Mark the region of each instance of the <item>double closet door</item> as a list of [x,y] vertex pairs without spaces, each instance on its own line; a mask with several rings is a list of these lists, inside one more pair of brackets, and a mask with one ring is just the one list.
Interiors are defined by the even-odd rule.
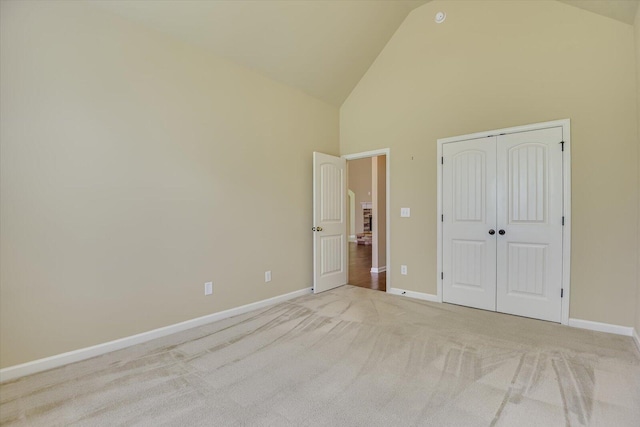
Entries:
[[562,126],[545,129],[501,135],[443,144],[442,189],[443,301],[478,308],[557,322],[561,320],[563,193]]

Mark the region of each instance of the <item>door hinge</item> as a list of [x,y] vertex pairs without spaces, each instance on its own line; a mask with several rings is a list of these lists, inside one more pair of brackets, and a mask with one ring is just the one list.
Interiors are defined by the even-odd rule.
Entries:
[[444,220],[444,216],[442,213],[441,218],[441,222],[445,221]]
[[561,146],[561,151],[564,151],[564,143],[566,142],[562,141],[560,142]]
[[565,224],[565,218],[563,215],[562,220],[562,226],[566,225]]
[[444,157],[441,157],[441,164],[444,164]]
[[563,298],[563,288],[561,288],[561,298]]
[[445,273],[441,272],[441,277],[442,281],[444,278],[444,274]]

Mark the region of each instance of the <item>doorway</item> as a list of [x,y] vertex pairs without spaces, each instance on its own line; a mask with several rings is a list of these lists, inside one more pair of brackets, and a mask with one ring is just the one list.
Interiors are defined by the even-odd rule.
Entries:
[[349,211],[348,236],[348,284],[355,286],[387,292],[388,246],[388,190],[388,154],[384,153],[362,153],[358,155],[342,156],[347,159],[347,183],[349,199],[348,207]]

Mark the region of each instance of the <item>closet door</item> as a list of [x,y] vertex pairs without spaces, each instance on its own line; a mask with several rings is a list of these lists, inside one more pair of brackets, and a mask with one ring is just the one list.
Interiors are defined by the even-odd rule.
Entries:
[[562,245],[562,202],[563,198],[562,173],[562,127],[539,130],[498,136],[497,147],[497,192],[498,196],[497,223],[497,311],[556,322],[561,321]]
[[496,137],[483,138],[443,144],[443,200],[443,301],[451,303],[490,310],[496,310],[496,231],[495,227],[496,215]]

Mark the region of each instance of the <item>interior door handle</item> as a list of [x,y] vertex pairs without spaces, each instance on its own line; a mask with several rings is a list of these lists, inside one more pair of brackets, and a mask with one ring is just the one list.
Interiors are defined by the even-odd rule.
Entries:
[[495,234],[495,230],[491,229],[490,229],[488,233],[491,235],[494,235]]
[[324,229],[321,227],[316,227],[317,232],[318,231],[322,231]]
[[499,230],[499,234],[502,235],[506,234],[506,231],[504,229],[500,229],[502,230]]

